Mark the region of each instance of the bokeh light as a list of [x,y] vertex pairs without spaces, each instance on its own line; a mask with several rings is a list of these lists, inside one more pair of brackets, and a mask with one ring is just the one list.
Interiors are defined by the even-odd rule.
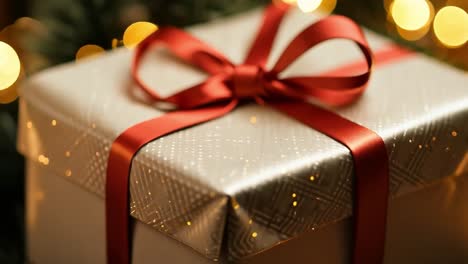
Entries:
[[431,21],[433,20],[435,13],[434,8],[431,2],[427,1],[427,3],[429,7],[430,13],[429,18],[426,23],[421,27],[416,30],[407,30],[397,25],[396,24],[396,29],[398,33],[402,38],[407,40],[410,41],[414,41],[418,40],[422,38],[428,33],[431,28]]
[[435,17],[433,26],[435,35],[442,44],[448,47],[458,47],[463,45],[468,39],[468,16],[466,12],[462,9],[458,7],[454,6],[446,6],[438,11]]
[[430,7],[429,3],[425,0],[395,0],[391,5],[390,11],[393,19],[398,26],[403,29],[412,31],[417,30],[423,27],[430,22]]
[[152,23],[148,22],[136,22],[132,24],[125,30],[123,37],[123,43],[128,49],[137,45],[148,36],[154,32],[158,29],[158,26]]
[[307,13],[315,11],[321,4],[322,2],[322,0],[297,0],[297,4],[301,11]]
[[317,10],[323,14],[331,14],[334,10],[336,6],[337,2],[337,0],[322,0],[321,4],[318,8]]
[[10,103],[14,101],[18,98],[18,86],[15,82],[15,84],[11,85],[8,89],[0,90],[0,104],[6,104]]
[[77,61],[82,59],[87,58],[101,54],[105,52],[105,50],[101,47],[97,45],[90,44],[82,46],[77,52],[76,55],[76,59]]
[[291,4],[291,5],[296,3],[298,1],[296,0],[283,0],[281,1],[287,4]]
[[397,26],[396,29],[398,33],[402,38],[407,40],[410,41],[414,41],[418,40],[422,38],[429,32],[430,26],[428,25],[429,26],[425,26],[417,30],[413,31],[409,31],[401,28]]
[[112,49],[118,48],[117,47],[119,43],[119,40],[115,38],[113,38],[111,42]]
[[20,60],[15,50],[11,46],[4,42],[0,41],[0,92],[11,87],[15,83],[18,78],[20,74],[21,69],[21,65]]

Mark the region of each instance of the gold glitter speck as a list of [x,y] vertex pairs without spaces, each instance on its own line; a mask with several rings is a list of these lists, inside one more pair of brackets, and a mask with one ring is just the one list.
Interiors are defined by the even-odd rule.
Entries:
[[68,168],[65,172],[65,176],[70,177],[72,175],[72,171],[69,169]]
[[293,207],[296,207],[298,203],[296,202],[298,201],[293,201]]
[[240,208],[240,206],[236,200],[234,199],[233,198],[231,202],[233,207],[235,210],[236,210]]
[[436,141],[437,138],[434,136],[433,138],[432,136],[432,141]]
[[38,161],[44,165],[48,165],[49,163],[49,158],[41,154],[41,155],[38,156]]
[[292,196],[294,198],[298,195],[295,193],[293,193]]
[[252,124],[256,124],[257,123],[257,119],[256,116],[251,116],[250,119],[250,123]]
[[451,135],[454,137],[456,137],[458,134],[455,130],[451,132]]
[[256,238],[258,235],[258,233],[256,232],[254,232],[251,234],[253,238]]
[[30,128],[28,129],[32,128],[32,122],[28,121],[26,124],[27,128]]
[[418,146],[419,149],[422,149],[422,145],[420,143]]
[[188,221],[185,223],[189,226],[191,226],[192,223],[189,221]]
[[71,152],[70,151],[66,151],[65,154],[66,157],[70,157],[71,156]]
[[313,176],[310,176],[310,181],[314,181],[315,180],[315,176],[311,175]]
[[252,218],[251,220],[250,218],[248,223],[251,225],[253,222]]
[[52,120],[51,123],[52,126],[56,126],[57,125],[57,121],[56,120]]

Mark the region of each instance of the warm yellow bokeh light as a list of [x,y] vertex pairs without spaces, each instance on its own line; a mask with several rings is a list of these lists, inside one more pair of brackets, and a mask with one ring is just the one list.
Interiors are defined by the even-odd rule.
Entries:
[[157,25],[154,24],[149,22],[136,22],[132,24],[125,30],[123,37],[123,44],[128,48],[133,47],[138,44],[148,36],[154,32],[158,29]]
[[417,30],[425,26],[429,22],[430,18],[430,6],[426,0],[395,0],[392,4],[390,9],[392,17],[396,24],[403,29],[408,30]]
[[301,11],[307,13],[315,11],[321,4],[322,2],[322,0],[297,0],[297,4]]
[[430,28],[430,25],[428,25],[414,31],[408,31],[401,28],[397,26],[396,29],[399,34],[402,38],[407,40],[410,41],[415,41],[420,39],[424,37],[428,32]]
[[113,39],[112,40],[111,45],[112,49],[117,48],[118,44],[119,44],[119,40],[115,38]]
[[11,85],[8,89],[0,90],[0,104],[8,104],[14,101],[18,98],[18,86],[15,82],[15,84]]
[[322,0],[320,5],[317,10],[318,11],[325,15],[327,14],[331,14],[335,8],[337,3],[337,0]]
[[287,4],[294,4],[298,1],[296,0],[283,0],[281,1]]
[[399,34],[402,38],[410,41],[414,41],[418,40],[422,38],[428,33],[431,28],[431,24],[430,22],[434,17],[434,8],[431,2],[427,1],[430,10],[430,14],[428,22],[423,26],[419,28],[416,30],[407,30],[397,25],[396,24],[396,29]]
[[90,57],[98,55],[106,51],[101,47],[97,45],[89,44],[87,45],[85,45],[78,50],[76,54],[76,60],[80,60],[81,59]]
[[18,78],[20,74],[21,68],[21,64],[18,56],[15,50],[11,46],[4,42],[0,42],[0,91],[8,88],[14,84]]
[[464,44],[468,39],[468,14],[462,9],[458,7],[452,6],[446,6],[438,11],[435,17],[433,26],[435,35],[441,43],[448,47],[458,47]]

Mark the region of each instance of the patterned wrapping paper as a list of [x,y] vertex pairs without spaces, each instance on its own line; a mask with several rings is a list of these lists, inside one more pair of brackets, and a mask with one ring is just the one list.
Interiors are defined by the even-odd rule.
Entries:
[[[226,117],[169,135],[149,144],[139,152],[133,162],[130,187],[132,216],[214,260],[224,259],[235,261],[269,248],[280,242],[350,216],[352,207],[352,161],[349,151],[337,142],[269,108],[251,104],[240,107]],[[103,56],[80,63],[71,63],[41,73],[31,78],[22,88],[20,131],[18,147],[25,156],[38,162],[96,195],[104,197],[105,172],[110,145],[121,132],[132,125],[164,113],[145,101],[133,88],[129,72],[133,51],[122,48]],[[462,159],[468,157],[468,92],[466,74],[422,55],[416,55],[375,69],[369,87],[363,98],[350,107],[333,110],[348,118],[375,131],[384,138],[390,156],[391,196],[402,195],[453,173]],[[256,11],[189,29],[193,34],[220,50],[235,62],[241,61],[256,32],[262,11]],[[146,82],[165,95],[205,78],[158,49],[147,56],[141,72]],[[357,49],[348,42],[335,40],[320,46],[290,67],[287,72],[297,74],[323,71],[359,59]],[[292,37],[319,17],[295,12],[288,15],[280,30],[270,61],[274,61]],[[375,51],[389,44],[388,40],[366,31],[371,46]]]

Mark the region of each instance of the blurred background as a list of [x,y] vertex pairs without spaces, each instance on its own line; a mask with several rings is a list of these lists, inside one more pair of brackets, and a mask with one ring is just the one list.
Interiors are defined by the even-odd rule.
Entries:
[[[99,56],[115,48],[134,45],[162,25],[169,24],[183,26],[199,23],[240,12],[272,2],[269,0],[72,0],[0,0],[0,200],[3,204],[0,215],[0,263],[24,263],[24,252],[23,205],[24,199],[23,160],[16,150],[16,130],[18,99],[17,88],[23,79],[36,72],[58,64],[81,59],[90,56]],[[468,0],[356,0],[352,1],[330,0],[275,0],[297,5],[303,12],[340,13],[351,17],[365,26],[390,37],[399,43],[425,53],[443,62],[466,71],[468,67],[468,27]]]

